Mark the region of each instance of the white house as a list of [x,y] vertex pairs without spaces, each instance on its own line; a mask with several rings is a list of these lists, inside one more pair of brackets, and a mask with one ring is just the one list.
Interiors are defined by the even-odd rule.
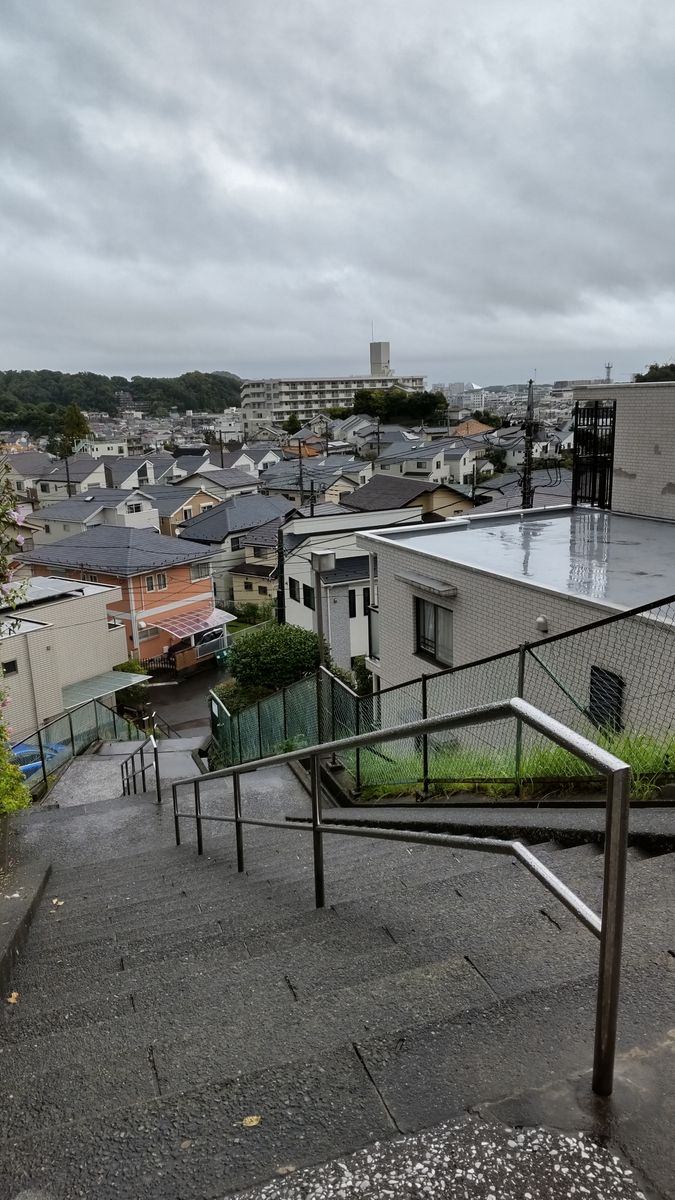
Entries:
[[99,488],[68,499],[58,500],[31,513],[31,523],[34,527],[33,539],[35,546],[48,544],[101,525],[120,525],[160,529],[160,514],[150,498],[137,491],[125,491],[118,489]]

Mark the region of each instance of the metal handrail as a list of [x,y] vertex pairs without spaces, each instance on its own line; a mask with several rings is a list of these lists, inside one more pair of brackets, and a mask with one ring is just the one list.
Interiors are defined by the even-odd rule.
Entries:
[[[146,772],[154,767],[156,787],[157,803],[162,803],[160,767],[159,762],[159,755],[157,741],[154,734],[150,734],[140,746],[124,759],[120,766],[122,781],[122,795],[137,794],[136,778],[140,775],[142,783],[141,791],[147,791],[146,780]],[[153,762],[148,765],[145,761],[145,752],[149,745],[152,749]],[[140,757],[140,767],[136,769],[131,769],[138,754]]]
[[[325,834],[442,846],[512,856],[534,875],[600,942],[592,1088],[598,1095],[609,1096],[613,1086],[623,930],[631,769],[627,763],[518,697],[383,730],[377,730],[224,768],[171,784],[176,844],[180,846],[180,819],[195,820],[198,853],[203,854],[202,822],[213,821],[235,824],[238,872],[244,871],[243,826],[248,825],[312,833],[316,907],[325,906],[323,839]],[[320,760],[330,754],[441,731],[513,718],[539,732],[598,770],[607,779],[604,876],[601,917],[595,913],[521,842],[515,840],[352,826],[322,822],[320,772]],[[288,764],[310,758],[312,823],[305,826],[285,822],[241,817],[241,775],[266,767]],[[202,814],[200,788],[207,781],[233,779],[234,816]],[[178,810],[178,788],[190,784],[194,791],[194,814]]]

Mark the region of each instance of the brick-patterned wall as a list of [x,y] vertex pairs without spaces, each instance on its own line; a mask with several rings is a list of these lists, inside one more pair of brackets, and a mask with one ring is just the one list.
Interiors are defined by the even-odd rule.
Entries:
[[616,400],[616,421],[612,502],[612,511],[675,520],[675,382],[669,383],[633,384],[576,389],[573,397],[581,403],[597,399],[601,402]]

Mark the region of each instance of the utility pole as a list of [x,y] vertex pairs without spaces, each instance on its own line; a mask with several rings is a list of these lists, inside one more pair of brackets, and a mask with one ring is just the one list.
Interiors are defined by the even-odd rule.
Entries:
[[533,507],[532,465],[533,453],[534,425],[534,411],[533,380],[530,379],[528,385],[528,393],[525,426],[525,451],[523,471],[521,483],[521,507],[526,510]]
[[67,452],[64,459],[65,465],[65,469],[67,485],[67,494],[68,498],[71,498],[71,485],[68,454]]
[[285,574],[284,551],[283,526],[283,521],[281,521],[277,533],[277,582],[278,586],[276,611],[277,621],[279,625],[285,624]]
[[311,552],[311,562],[313,577],[316,619],[316,630],[319,641],[319,650],[321,666],[325,666],[326,650],[324,638],[322,583],[322,573],[326,571],[335,570],[335,552]]
[[380,418],[378,417],[374,419],[376,419],[377,425],[377,459],[379,459],[380,453]]
[[300,506],[302,507],[304,500],[304,485],[303,474],[302,451],[302,441],[298,437],[297,441],[299,456],[299,476],[300,498]]
[[315,486],[313,478],[310,482],[310,498],[309,502],[310,508],[310,517],[314,517],[315,491]]
[[220,463],[222,469],[224,465],[223,437],[222,428],[219,432],[220,456]]

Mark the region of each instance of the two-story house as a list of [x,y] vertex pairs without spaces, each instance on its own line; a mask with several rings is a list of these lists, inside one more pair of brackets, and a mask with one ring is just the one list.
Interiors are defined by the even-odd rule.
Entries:
[[108,486],[105,474],[105,463],[103,459],[95,459],[85,454],[75,454],[65,459],[51,462],[48,468],[35,479],[37,502],[40,506],[71,497],[95,488]]
[[285,517],[278,517],[243,535],[242,542],[244,557],[243,562],[230,568],[235,607],[253,603],[257,605],[276,604],[279,529]]
[[211,510],[221,499],[198,483],[191,486],[183,486],[183,480],[178,484],[165,483],[144,486],[140,494],[149,500],[158,513],[160,532],[169,536],[174,536],[179,525],[192,518]]
[[106,525],[36,549],[20,557],[21,568],[27,567],[37,576],[57,572],[64,577],[120,588],[122,598],[108,603],[109,612],[125,625],[128,654],[144,661],[169,655],[175,657],[177,669],[190,669],[222,647],[226,639],[225,626],[232,616],[215,606],[211,568],[212,548],[181,538],[168,537],[153,530]]
[[49,454],[38,451],[26,451],[8,455],[6,461],[9,471],[9,482],[19,499],[35,505],[39,503],[38,492],[38,481],[52,470],[56,464],[56,460]]
[[67,499],[58,500],[34,511],[31,516],[31,523],[34,528],[34,545],[45,545],[101,525],[123,525],[131,527],[159,529],[160,525],[159,514],[151,499],[139,491],[124,491],[120,489],[98,488]]
[[232,569],[242,564],[245,558],[244,535],[278,517],[283,516],[293,510],[294,505],[282,497],[271,497],[254,494],[238,496],[224,501],[209,512],[196,516],[179,526],[177,531],[181,536],[200,543],[209,548],[212,564],[215,592],[220,601],[227,603],[234,599]]

